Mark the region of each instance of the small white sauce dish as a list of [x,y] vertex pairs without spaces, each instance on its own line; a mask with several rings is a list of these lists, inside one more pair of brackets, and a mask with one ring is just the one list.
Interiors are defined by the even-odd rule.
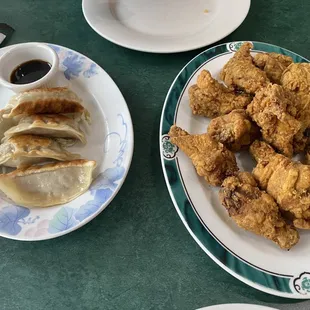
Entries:
[[[0,59],[0,84],[5,87],[10,89],[16,93],[18,93],[43,86],[49,82],[53,78],[57,72],[59,68],[59,59],[57,54],[52,48],[45,44],[41,43],[27,43],[14,47],[2,55]],[[10,78],[11,74],[16,68],[22,64],[32,60],[41,60],[47,62],[51,65],[51,69],[43,77],[38,80],[31,83],[23,84],[14,84],[10,82]]]

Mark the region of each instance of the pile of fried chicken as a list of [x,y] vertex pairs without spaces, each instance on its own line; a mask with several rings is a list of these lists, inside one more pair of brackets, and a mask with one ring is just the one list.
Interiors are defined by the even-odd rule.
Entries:
[[[304,153],[310,165],[310,157],[308,132],[310,128],[310,63],[294,63],[291,57],[274,53],[258,53],[252,58],[251,51],[253,45],[246,41],[221,70],[220,77],[225,85],[214,79],[208,71],[203,70],[198,77],[197,83],[189,88],[190,106],[193,114],[212,118],[206,133],[193,135],[174,125],[170,130],[169,135],[172,143],[178,146],[192,161],[198,175],[203,177],[208,184],[222,187],[219,193],[219,199],[238,226],[273,241],[283,249],[289,249],[299,241],[299,234],[296,228],[303,229],[310,229],[310,166],[291,159],[294,154]],[[234,152],[248,147],[257,164],[252,173],[239,171]]]

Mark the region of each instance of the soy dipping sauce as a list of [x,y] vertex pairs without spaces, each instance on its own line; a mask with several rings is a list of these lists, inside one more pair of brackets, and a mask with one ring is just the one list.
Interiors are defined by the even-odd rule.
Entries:
[[31,60],[24,63],[23,63],[13,70],[10,77],[10,82],[14,84],[26,84],[34,82],[40,79],[48,73],[51,68],[51,64],[42,60]]

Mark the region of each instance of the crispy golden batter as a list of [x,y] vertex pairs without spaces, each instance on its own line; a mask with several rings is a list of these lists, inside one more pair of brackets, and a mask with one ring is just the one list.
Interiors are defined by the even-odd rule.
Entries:
[[229,149],[233,151],[238,151],[244,146],[250,145],[254,140],[258,138],[259,134],[259,129],[248,117],[245,110],[241,109],[234,110],[226,115],[215,118],[210,123],[207,131],[210,136],[217,141],[222,143]]
[[238,170],[234,154],[227,149],[224,145],[212,139],[209,134],[191,135],[177,126],[172,126],[168,135],[171,137],[171,142],[179,147],[192,161],[199,176],[203,176],[207,183],[217,186],[222,184],[223,180],[228,176],[234,175]]
[[293,142],[295,137],[301,129],[301,122],[295,118],[296,110],[294,107],[296,98],[293,93],[285,90],[279,85],[275,84],[269,84],[269,85],[257,92],[252,102],[248,105],[247,110],[248,113],[261,129],[264,140],[271,144],[273,146],[279,151],[289,157],[293,156]]
[[192,110],[193,114],[198,115],[206,116],[211,118],[226,114],[230,112],[235,109],[245,108],[251,101],[251,97],[247,95],[243,94],[236,94],[234,90],[226,87],[222,84],[217,81],[218,80],[213,79],[209,71],[203,70],[198,77],[197,84],[191,86],[189,90],[190,106]]
[[252,175],[247,172],[241,172],[236,176],[228,177],[223,183],[222,188],[219,194],[220,200],[223,205],[228,211],[229,215],[236,223],[240,227],[271,240],[277,244],[283,249],[289,249],[299,241],[299,235],[295,228],[288,225],[282,217],[276,203],[272,197],[265,192],[259,189]]
[[281,80],[283,87],[288,90],[293,91],[296,95],[298,100],[296,104],[297,113],[296,118],[302,123],[302,127],[300,132],[296,138],[295,147],[296,152],[300,152],[304,149],[306,144],[308,143],[308,139],[304,133],[310,126],[310,63],[294,63],[289,66],[283,73]]
[[310,149],[309,146],[306,150],[305,155],[305,161],[307,165],[310,165]]
[[310,92],[310,63],[293,63],[284,71],[281,80],[283,87],[292,91]]
[[310,229],[310,166],[301,164],[300,162],[295,162],[282,155],[275,152],[272,147],[264,142],[256,141],[250,146],[250,151],[258,163],[256,167],[253,171],[253,175],[258,182],[261,188],[267,191],[267,193],[274,197],[281,209],[290,213],[293,217],[293,223],[295,227],[305,229]]
[[274,53],[259,53],[254,56],[254,62],[256,66],[257,66],[264,71],[265,71],[268,78],[271,82],[275,83],[280,84],[281,80],[281,77],[283,72],[293,61],[291,57],[285,55]]
[[245,42],[240,48],[234,55],[225,65],[222,70],[220,74],[220,78],[224,81],[227,86],[232,86],[239,89],[243,90],[248,93],[253,94],[261,88],[265,86],[270,82],[265,72],[261,70],[254,65],[252,55],[251,57],[250,51],[253,46],[250,42]]

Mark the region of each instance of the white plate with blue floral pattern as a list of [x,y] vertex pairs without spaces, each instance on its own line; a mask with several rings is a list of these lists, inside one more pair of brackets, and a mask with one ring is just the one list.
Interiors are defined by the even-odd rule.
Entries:
[[[29,241],[51,239],[71,232],[86,224],[104,210],[118,192],[125,179],[131,163],[134,142],[132,120],[127,105],[121,93],[115,83],[103,69],[87,57],[70,49],[56,45],[48,44],[58,53],[60,64],[59,72],[55,80],[55,86],[67,86],[78,94],[83,100],[83,104],[90,112],[92,119],[92,123],[87,130],[87,145],[71,147],[70,151],[78,153],[84,158],[97,161],[97,165],[94,176],[94,180],[88,191],[74,200],[66,204],[47,208],[27,208],[9,203],[0,197],[0,236],[12,239]],[[13,94],[10,90],[0,87],[1,109]],[[10,48],[10,46],[0,49],[0,56]]]

